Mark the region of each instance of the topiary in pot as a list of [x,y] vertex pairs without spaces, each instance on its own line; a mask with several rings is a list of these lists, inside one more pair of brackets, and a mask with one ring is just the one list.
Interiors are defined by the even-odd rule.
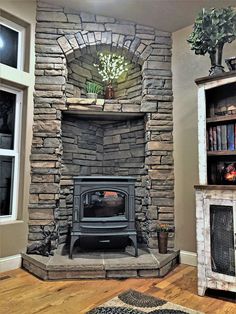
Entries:
[[191,47],[191,50],[194,50],[196,55],[204,55],[209,52],[211,63],[211,67],[208,75],[213,75],[219,73],[224,72],[224,69],[222,65],[222,57],[223,47],[225,43],[231,43],[236,37],[236,14],[234,10],[230,7],[226,8],[217,9],[213,8],[208,11],[206,9],[202,9],[202,10],[197,17],[194,24],[193,31],[190,35],[187,41],[188,41]]

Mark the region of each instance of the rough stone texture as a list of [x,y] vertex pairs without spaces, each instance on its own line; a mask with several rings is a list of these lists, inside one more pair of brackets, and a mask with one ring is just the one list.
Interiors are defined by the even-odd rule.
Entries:
[[[69,63],[68,72],[68,83],[79,88],[82,97],[86,95],[86,90],[85,86],[87,81],[93,81],[103,86],[102,78],[99,74],[97,70],[94,66],[95,63],[97,63],[97,50],[94,50],[92,54],[90,55],[81,56]],[[113,86],[115,94],[116,99],[136,99],[141,96],[142,91],[141,80],[141,74],[140,65],[131,63],[129,62],[128,66],[129,70],[127,74],[126,72]],[[67,43],[64,39],[64,37],[62,37],[58,40],[60,45],[64,44],[66,46],[63,51],[68,51],[69,47]],[[73,88],[71,91],[67,91],[68,97],[73,96]],[[104,90],[100,96],[100,97],[104,96]],[[91,37],[94,33],[88,33]],[[93,37],[92,41],[95,41],[95,37]]]
[[[72,198],[73,186],[70,175],[65,174],[65,167],[69,167],[69,173],[77,173],[81,174],[98,171],[106,155],[106,173],[111,173],[115,169],[116,173],[137,175],[141,178],[136,187],[138,200],[136,207],[137,228],[141,239],[151,247],[157,247],[155,226],[158,221],[174,225],[174,197],[173,154],[172,92],[170,62],[171,50],[171,35],[145,26],[86,13],[78,13],[58,6],[46,5],[39,0],[37,14],[36,37],[36,79],[34,103],[34,125],[31,161],[32,181],[30,189],[30,198],[29,243],[40,237],[39,229],[34,227],[48,223],[54,219],[60,229],[60,242],[67,242],[67,233],[72,211]],[[92,64],[97,52],[104,50],[123,54],[130,64],[128,75],[115,86],[118,100],[99,104],[67,104],[65,98],[83,96],[85,83],[88,78],[101,83],[101,79],[94,71]],[[72,136],[64,136],[62,144],[62,115],[64,111],[80,113],[118,113],[124,116],[143,112],[144,118],[142,137],[139,130],[134,130],[135,136],[130,136],[130,127],[122,126],[121,120],[116,127],[113,121],[110,125],[110,131],[100,124],[95,137],[98,143],[81,141],[79,157],[75,158],[75,150],[79,147]],[[90,140],[94,131],[92,127],[87,135]],[[63,160],[71,160],[73,154],[73,162],[63,164]],[[108,144],[99,144],[100,137]],[[96,157],[96,166],[93,166],[93,156]],[[168,245],[173,247],[173,236]],[[104,132],[103,138],[99,132],[101,128]],[[91,159],[82,158],[89,155]],[[143,149],[145,143],[145,154]],[[90,152],[95,151],[95,155]]]
[[[144,119],[137,119],[130,121],[106,121],[106,123],[92,120],[83,120],[71,115],[65,115],[62,125],[62,137],[63,147],[61,188],[60,199],[60,213],[59,217],[60,233],[63,238],[68,232],[68,222],[71,222],[72,217],[73,199],[73,176],[80,175],[103,175],[132,176],[136,177],[136,206],[138,230],[141,230],[140,224],[142,224],[147,210],[146,206],[142,205],[142,199],[147,195],[144,177],[148,174],[145,168]],[[139,215],[142,211],[143,215]],[[141,237],[141,231],[139,235]]]
[[[165,275],[175,267],[178,263],[179,251],[170,251],[166,254],[160,254],[142,247],[138,249],[139,253],[139,257],[133,257],[130,246],[127,250],[127,252],[118,252],[112,253],[100,251],[95,252],[80,252],[76,254],[73,260],[69,259],[66,253],[68,253],[65,247],[59,246],[54,255],[49,257],[44,257],[37,255],[22,254],[23,263],[23,267],[40,278],[44,280],[73,279],[84,278],[90,279],[91,278],[118,278],[141,277],[161,277]],[[63,250],[64,254],[61,254],[61,250]]]

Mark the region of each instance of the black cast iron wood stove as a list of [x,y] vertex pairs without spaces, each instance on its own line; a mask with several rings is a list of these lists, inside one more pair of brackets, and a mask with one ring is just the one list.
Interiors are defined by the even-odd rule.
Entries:
[[82,236],[128,236],[134,245],[135,251],[135,256],[138,256],[137,243],[137,234],[135,226],[135,183],[136,179],[132,177],[122,176],[79,176],[74,178],[74,203],[71,233],[70,254],[71,259],[73,256],[73,248],[76,241]]

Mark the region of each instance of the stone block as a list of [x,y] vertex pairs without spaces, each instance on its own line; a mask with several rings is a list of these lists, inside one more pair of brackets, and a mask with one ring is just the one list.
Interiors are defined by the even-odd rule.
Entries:
[[72,47],[67,39],[63,36],[59,38],[58,37],[57,41],[64,53],[68,52],[68,51],[72,50]]
[[121,104],[107,104],[105,103],[104,107],[104,111],[107,112],[120,112],[121,110]]
[[35,133],[42,132],[51,132],[49,133],[59,132],[60,130],[61,125],[61,121],[57,120],[54,120],[50,121],[35,121],[33,128]]
[[44,280],[47,280],[48,278],[48,276],[47,271],[40,268],[29,262],[24,259],[23,260],[22,267],[27,270],[31,273]]
[[37,13],[36,20],[41,22],[45,21],[54,22],[67,22],[67,19],[65,14],[61,12],[47,11],[38,11]]
[[113,23],[115,22],[115,18],[102,16],[98,15],[96,15],[96,21],[99,23]]
[[38,184],[31,184],[30,187],[30,193],[35,194],[42,194],[55,193],[59,193],[59,185],[55,183],[42,183]]
[[145,161],[145,162],[147,165],[151,165],[160,164],[161,162],[161,156],[148,156]]
[[109,278],[134,278],[138,276],[137,274],[137,270],[110,270],[106,271],[106,277]]
[[34,161],[32,162],[31,163],[31,167],[34,168],[54,168],[55,166],[55,161]]
[[152,205],[161,206],[174,206],[174,199],[168,198],[152,198]]
[[35,208],[37,209],[29,209],[29,219],[34,220],[50,220],[54,220],[54,213],[53,209],[39,209]]
[[106,31],[112,31],[113,33],[122,34],[127,36],[128,35],[135,35],[135,26],[131,24],[114,24],[109,23],[105,24]]
[[60,47],[61,46],[55,45],[38,44],[36,44],[35,49],[36,53],[41,53],[56,54],[60,54],[62,51]]
[[81,24],[81,19],[79,15],[80,14],[68,14],[70,13],[66,14],[68,21],[68,22],[73,23]]
[[54,182],[54,175],[40,175],[32,174],[31,179],[33,183],[49,182]]
[[140,105],[134,104],[122,104],[122,112],[140,112]]
[[37,76],[35,80],[36,84],[42,84],[61,85],[65,84],[65,77],[61,76]]
[[44,147],[59,147],[60,143],[60,140],[57,138],[45,138],[44,141]]
[[159,275],[160,277],[164,277],[167,273],[171,271],[172,267],[172,261],[170,261],[170,262],[165,265],[166,266],[161,267],[159,271]]
[[164,151],[172,151],[173,149],[173,144],[163,142],[151,141],[147,143],[147,150],[151,151],[155,150]]
[[95,15],[93,14],[88,13],[84,12],[81,12],[80,15],[83,22],[96,22]]
[[166,156],[162,156],[161,159],[161,164],[169,165],[173,165],[174,161],[173,156],[168,156],[170,155]]
[[157,102],[142,102],[141,105],[140,111],[143,112],[156,112],[157,110]]
[[147,60],[151,53],[152,53],[152,49],[154,49],[150,46],[146,46],[146,48],[141,52],[140,57],[143,61]]
[[102,32],[106,30],[105,29],[104,25],[95,23],[84,23],[83,21],[82,25],[84,30],[91,31],[98,31]]
[[161,180],[172,179],[174,178],[174,174],[172,169],[172,171],[168,170],[164,170],[158,169],[160,170],[149,170],[148,172],[151,179]]
[[154,277],[159,277],[159,269],[146,269],[148,270],[142,269],[144,270],[139,270],[138,272],[138,276],[141,277],[147,278]]

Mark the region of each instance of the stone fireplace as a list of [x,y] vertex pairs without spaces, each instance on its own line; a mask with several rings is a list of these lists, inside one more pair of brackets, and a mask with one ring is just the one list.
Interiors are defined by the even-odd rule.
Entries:
[[[168,32],[159,31],[149,27],[109,17],[97,16],[39,2],[37,12],[36,41],[36,53],[33,144],[31,158],[31,177],[29,213],[29,243],[43,239],[40,226],[55,221],[58,227],[59,239],[55,246],[67,242],[72,217],[73,197],[73,176],[89,176],[93,175],[106,176],[132,176],[136,178],[135,195],[135,216],[139,241],[145,243],[151,248],[157,247],[156,222],[167,223],[174,227],[174,203],[173,142],[171,56],[171,36]],[[91,80],[101,83],[101,79],[92,65],[99,51],[109,51],[124,55],[129,64],[128,74],[117,82],[114,100],[85,100],[85,81]],[[174,234],[170,234],[169,248],[173,248]]]

